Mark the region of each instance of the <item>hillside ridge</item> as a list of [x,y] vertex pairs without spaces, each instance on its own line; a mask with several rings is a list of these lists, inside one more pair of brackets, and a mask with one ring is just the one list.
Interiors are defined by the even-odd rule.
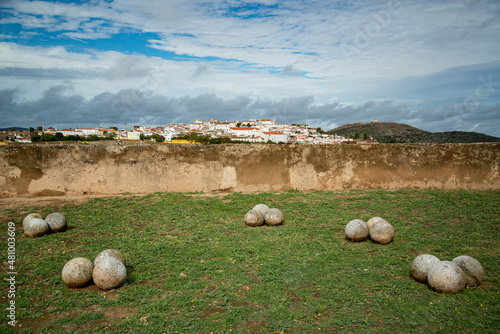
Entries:
[[326,132],[347,137],[358,137],[360,138],[369,137],[373,138],[382,143],[467,143],[490,142],[500,142],[500,138],[476,132],[459,131],[433,132],[425,131],[409,125],[401,123],[389,122],[380,122],[376,120],[370,123],[359,122],[352,124],[346,124]]

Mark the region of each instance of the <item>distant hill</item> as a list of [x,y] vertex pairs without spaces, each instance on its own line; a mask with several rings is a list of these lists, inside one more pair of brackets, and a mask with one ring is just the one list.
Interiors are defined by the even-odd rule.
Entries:
[[5,128],[0,128],[0,131],[12,131],[10,130],[14,129],[14,131],[28,131],[28,128],[14,127],[9,127]]
[[347,137],[353,137],[357,132],[361,139],[365,136],[370,136],[382,143],[466,143],[489,142],[500,142],[500,138],[495,137],[475,132],[458,131],[442,132],[429,132],[404,124],[389,122],[376,122],[364,123],[347,124],[331,130],[326,131],[331,134],[335,134]]

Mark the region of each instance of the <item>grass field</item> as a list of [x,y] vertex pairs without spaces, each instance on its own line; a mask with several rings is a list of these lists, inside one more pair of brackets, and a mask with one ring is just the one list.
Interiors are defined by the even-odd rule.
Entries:
[[[298,192],[216,195],[199,193],[185,194],[157,193],[149,195],[94,199],[83,205],[57,208],[66,215],[70,227],[66,232],[30,239],[22,236],[22,219],[30,212],[52,213],[53,207],[28,207],[16,209],[2,209],[2,257],[7,258],[6,238],[8,221],[15,221],[17,230],[17,333],[91,333],[108,332],[131,333],[314,333],[332,332],[429,333],[497,333],[500,325],[500,192],[420,190],[398,191]],[[442,260],[451,260],[458,255],[470,255],[481,262],[486,272],[482,286],[466,289],[455,295],[438,294],[410,278],[410,264],[416,256],[425,253],[433,254]],[[101,291],[93,285],[80,289],[68,289],[61,279],[61,270],[67,261],[76,257],[85,257],[93,261],[99,252],[108,248],[118,249],[126,256],[129,275],[125,284],[116,290]],[[350,220],[358,218],[366,221],[373,216],[385,217],[396,229],[394,242],[383,246],[370,241],[355,243],[346,241],[344,227]],[[243,220],[244,214],[259,202],[281,209],[285,217],[284,225],[275,227],[246,227]],[[1,276],[2,310],[7,309],[7,263],[3,262]],[[4,314],[0,327],[0,333],[12,331]]]

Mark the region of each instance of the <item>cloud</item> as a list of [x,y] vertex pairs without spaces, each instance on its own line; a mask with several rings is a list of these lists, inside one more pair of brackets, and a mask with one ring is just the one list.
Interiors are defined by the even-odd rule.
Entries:
[[[15,126],[35,127],[40,125],[61,127],[96,126],[99,118],[102,125],[124,127],[126,122],[129,126],[136,124],[153,126],[174,123],[189,123],[197,119],[208,120],[212,118],[221,121],[266,118],[276,119],[278,123],[306,123],[314,127],[320,126],[327,130],[343,124],[362,121],[369,122],[374,119],[406,123],[430,131],[474,130],[500,137],[500,104],[492,106],[478,105],[466,113],[449,106],[440,109],[435,107],[412,105],[391,100],[367,101],[363,104],[351,105],[336,102],[328,103],[316,103],[313,96],[302,96],[275,100],[238,96],[231,99],[225,99],[213,94],[204,94],[193,96],[170,97],[146,90],[124,89],[115,93],[105,92],[88,99],[75,93],[71,84],[50,87],[37,100],[29,101],[18,100],[19,90],[12,89],[0,91],[0,114],[2,127]],[[57,120],[52,115],[58,115]]]

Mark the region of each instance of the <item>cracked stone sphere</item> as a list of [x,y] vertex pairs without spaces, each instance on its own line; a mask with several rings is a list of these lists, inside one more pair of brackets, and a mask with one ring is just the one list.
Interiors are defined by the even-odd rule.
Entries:
[[472,257],[466,255],[462,255],[453,259],[452,261],[460,266],[464,273],[464,277],[466,281],[467,286],[471,286],[480,285],[484,277],[484,270],[480,262]]
[[96,286],[103,290],[109,290],[120,287],[125,281],[127,277],[127,271],[125,265],[121,261],[116,258],[112,257],[103,257],[94,267],[92,276]]
[[245,224],[248,226],[254,227],[263,225],[264,221],[264,218],[261,212],[256,210],[251,210],[245,214]]
[[265,215],[269,209],[269,207],[267,205],[263,204],[258,204],[251,209],[253,210],[261,212],[264,217],[265,217]]
[[372,224],[369,228],[370,239],[374,242],[381,244],[387,244],[389,243],[394,239],[395,231],[392,225],[384,220],[382,221],[380,220]]
[[92,278],[93,266],[91,261],[85,258],[75,258],[67,262],[63,268],[62,273],[62,278],[66,285],[71,288],[77,288],[86,286]]
[[373,225],[378,222],[383,222],[387,223],[387,222],[384,218],[378,217],[374,217],[369,220],[368,219],[367,225],[369,229],[373,226],[371,225]]
[[283,214],[279,209],[275,208],[270,208],[266,213],[264,217],[264,220],[266,224],[270,226],[274,226],[282,224],[284,219]]
[[67,222],[65,217],[63,214],[56,212],[49,214],[45,219],[50,228],[53,232],[58,232],[65,231],[67,226]]
[[456,263],[451,261],[441,261],[436,263],[430,267],[428,272],[427,279],[429,286],[437,292],[453,294],[460,292],[461,290],[465,288],[466,284],[463,271],[460,266]]
[[24,229],[26,224],[32,219],[34,218],[38,218],[43,219],[43,216],[41,214],[37,213],[31,213],[24,218],[23,223],[23,229]]
[[345,232],[346,236],[349,240],[357,242],[366,240],[369,235],[369,230],[366,222],[360,219],[354,219],[347,224],[345,228]]
[[107,257],[112,257],[118,260],[124,264],[126,267],[126,262],[125,258],[122,253],[117,250],[113,249],[107,249],[98,254],[94,261],[94,266],[95,266],[103,259]]
[[411,265],[411,274],[413,278],[417,281],[422,283],[426,283],[429,268],[434,264],[441,261],[437,257],[429,254],[423,254],[416,257],[413,261]]
[[28,221],[24,227],[24,234],[29,237],[37,237],[42,236],[49,232],[49,226],[45,220],[38,218],[33,218],[29,220]]

